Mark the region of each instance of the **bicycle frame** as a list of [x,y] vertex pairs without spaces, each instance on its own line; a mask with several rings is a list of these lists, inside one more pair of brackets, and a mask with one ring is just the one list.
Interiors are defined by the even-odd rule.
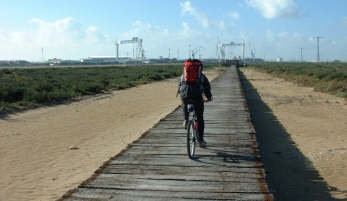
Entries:
[[196,116],[194,109],[194,105],[191,103],[190,102],[187,106],[187,107],[189,114],[192,112],[192,117],[189,121],[188,123],[187,134],[187,149],[189,158],[193,159],[194,157],[195,152],[195,148],[198,142],[198,136],[199,138],[198,131],[198,124]]

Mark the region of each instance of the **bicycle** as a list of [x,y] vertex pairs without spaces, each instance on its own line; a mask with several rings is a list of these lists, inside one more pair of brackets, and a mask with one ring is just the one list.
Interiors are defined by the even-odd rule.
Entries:
[[195,146],[196,148],[199,139],[198,128],[198,123],[195,112],[193,103],[189,103],[188,102],[187,107],[189,114],[193,111],[191,120],[188,121],[187,134],[187,149],[189,158],[192,159],[194,158],[195,150]]

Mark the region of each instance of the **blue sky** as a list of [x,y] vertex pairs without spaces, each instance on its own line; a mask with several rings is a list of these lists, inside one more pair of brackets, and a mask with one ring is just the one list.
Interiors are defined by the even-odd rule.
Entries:
[[[255,57],[270,60],[276,60],[278,56],[286,60],[300,60],[302,47],[302,56],[304,61],[314,61],[317,56],[317,40],[311,37],[318,36],[325,37],[320,39],[320,59],[331,61],[336,60],[347,61],[347,0],[213,0],[192,0],[188,1],[164,0],[33,0],[0,0],[0,60],[17,60],[40,61],[43,47],[45,61],[52,58],[67,59],[79,59],[91,56],[116,56],[115,40],[131,40],[134,36],[144,40],[142,44],[146,58],[158,58],[160,56],[174,58],[185,59],[189,56],[189,45],[191,50],[201,47],[196,57],[207,58],[215,58],[219,38],[221,44],[236,43],[245,43],[245,58],[251,57],[251,48],[255,53]],[[133,50],[136,44],[120,44],[119,49],[119,56],[133,56]],[[242,55],[241,46],[225,47],[226,58]]]

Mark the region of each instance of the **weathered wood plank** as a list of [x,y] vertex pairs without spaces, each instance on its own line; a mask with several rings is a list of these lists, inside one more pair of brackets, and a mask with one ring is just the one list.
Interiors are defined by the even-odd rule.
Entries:
[[186,192],[164,191],[143,190],[141,191],[127,191],[116,189],[95,189],[81,188],[76,190],[73,198],[67,198],[67,201],[71,201],[106,200],[150,200],[148,201],[157,200],[166,200],[171,201],[173,200],[178,201],[182,200],[186,201],[187,199],[192,200],[243,200],[245,201],[264,200],[264,195],[257,193],[250,193],[246,195],[236,192],[236,193],[229,192],[225,193],[203,192],[196,193]]
[[259,187],[258,180],[252,179],[247,182],[240,181],[236,182],[228,181],[220,181],[222,180],[214,181],[206,180],[205,177],[200,177],[200,180],[173,180],[165,179],[167,180],[144,179],[137,179],[129,178],[122,180],[118,178],[118,175],[101,174],[94,180],[88,183],[82,183],[78,188],[95,188],[116,189],[133,190],[137,191],[144,190],[169,191],[184,192],[197,192],[206,191],[223,193],[224,192],[259,192]]
[[162,119],[152,128],[142,135],[142,137],[130,144],[124,151],[107,161],[88,179],[81,183],[78,187],[67,192],[60,200],[188,200],[273,200],[273,196],[269,193],[265,179],[265,173],[260,160],[256,138],[256,133],[252,124],[251,117],[246,104],[235,67],[232,67],[212,82],[213,93],[215,100],[205,105],[205,139],[208,143],[207,148],[196,148],[196,156],[194,160],[188,159],[186,144],[186,131],[182,127],[182,107],[178,108],[166,117]]

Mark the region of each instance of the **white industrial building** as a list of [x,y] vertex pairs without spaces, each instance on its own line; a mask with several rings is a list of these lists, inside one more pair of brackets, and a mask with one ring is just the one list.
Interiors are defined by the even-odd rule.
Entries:
[[130,57],[121,57],[123,56],[117,58],[117,56],[90,56],[87,58],[83,58],[81,59],[81,63],[91,63],[95,64],[100,63],[110,63],[114,62],[123,63],[131,59]]

